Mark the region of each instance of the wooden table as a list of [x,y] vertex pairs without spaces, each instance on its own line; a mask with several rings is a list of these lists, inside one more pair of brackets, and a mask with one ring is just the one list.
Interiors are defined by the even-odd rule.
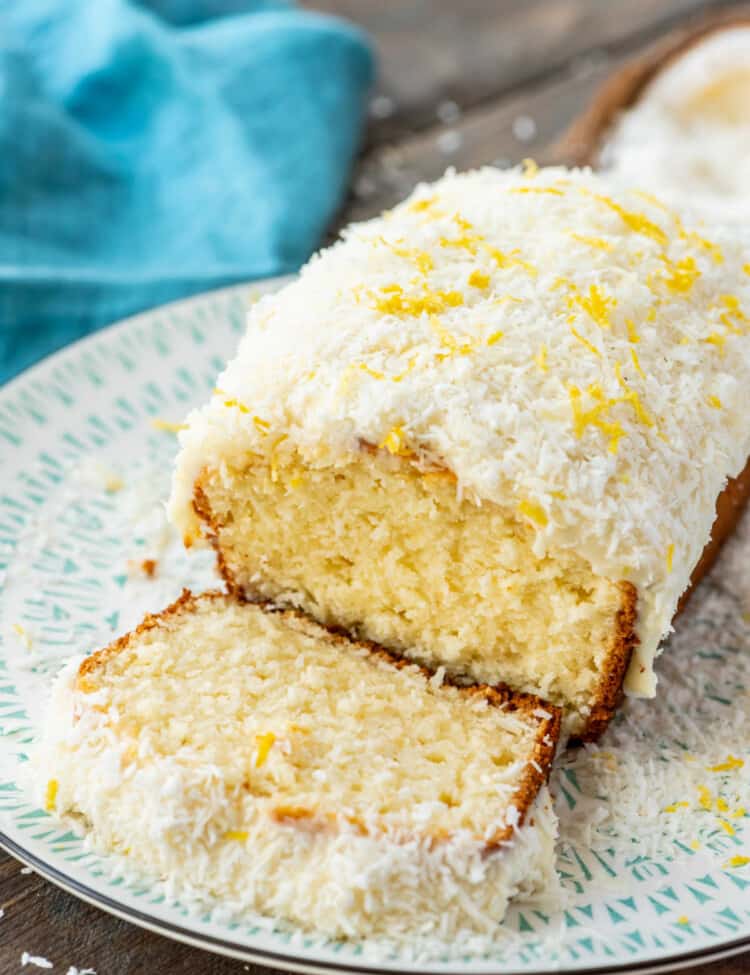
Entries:
[[[418,180],[438,178],[448,166],[467,169],[484,163],[548,158],[553,143],[611,70],[677,25],[699,19],[709,10],[732,5],[691,0],[320,0],[307,6],[346,16],[362,25],[376,41],[380,60],[380,83],[372,101],[364,147],[349,196],[332,232],[343,223],[372,215],[400,199]],[[163,975],[225,975],[266,970],[211,955],[150,934],[80,902],[35,875],[22,872],[20,864],[0,852],[0,905],[6,914],[0,921],[0,975],[40,971],[21,967],[21,952],[44,956],[54,963],[53,973],[67,973],[70,966],[95,968],[97,975],[138,975],[149,971]],[[750,954],[692,970],[700,975],[737,975],[750,972]]]

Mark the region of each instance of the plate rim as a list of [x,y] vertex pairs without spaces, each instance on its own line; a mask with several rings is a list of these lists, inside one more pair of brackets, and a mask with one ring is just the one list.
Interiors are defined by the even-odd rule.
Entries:
[[[410,969],[384,967],[376,963],[369,965],[355,965],[315,959],[301,960],[299,955],[280,953],[261,948],[252,948],[162,919],[131,907],[88,886],[37,856],[0,831],[0,848],[20,862],[24,863],[46,880],[80,900],[138,927],[190,946],[237,959],[305,975],[331,972],[355,975],[374,975],[386,972],[390,975],[410,975]],[[647,960],[611,966],[588,966],[574,970],[589,975],[661,975],[739,955],[750,949],[750,934],[718,946],[671,955],[660,962]],[[419,975],[467,975],[467,967],[434,969],[420,968]],[[535,975],[527,969],[487,969],[481,975]],[[567,970],[562,967],[555,970],[563,974]],[[542,975],[549,975],[543,970],[537,970]]]
[[[303,975],[316,975],[329,972],[356,975],[464,975],[471,975],[471,966],[410,967],[388,966],[376,961],[371,964],[352,964],[253,947],[175,923],[128,905],[88,885],[48,862],[0,829],[0,848],[16,860],[32,868],[35,873],[77,899],[109,914],[176,942],[225,956]],[[283,274],[219,287],[154,306],[99,328],[49,353],[0,385],[0,404],[20,386],[35,379],[36,375],[64,362],[78,353],[83,346],[107,341],[122,331],[159,314],[182,310],[212,299],[221,299],[256,288],[263,294],[294,279],[297,274]],[[571,969],[561,966],[553,971],[601,975],[660,975],[722,960],[750,951],[750,925],[746,935],[711,946],[670,954],[662,959],[647,959],[606,966],[586,965]],[[480,975],[549,975],[550,969],[483,968]]]

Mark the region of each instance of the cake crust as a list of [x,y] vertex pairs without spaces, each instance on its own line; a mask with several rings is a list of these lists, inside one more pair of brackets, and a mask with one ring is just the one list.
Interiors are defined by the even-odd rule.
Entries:
[[[491,706],[517,712],[536,722],[537,728],[531,759],[526,763],[512,801],[519,814],[518,825],[523,825],[540,789],[548,781],[561,727],[561,710],[532,694],[517,693],[503,685],[490,686],[485,684],[461,685],[446,675],[442,682],[456,688],[463,697],[484,699]],[[75,681],[76,690],[85,693],[91,692],[90,678],[115,656],[125,651],[141,636],[151,630],[164,627],[181,615],[194,612],[201,603],[225,600],[228,594],[220,590],[212,590],[196,596],[186,587],[176,600],[159,613],[146,615],[137,627],[88,657],[80,664]],[[407,668],[417,669],[428,681],[434,676],[434,670],[405,659],[370,641],[352,638],[336,628],[323,626],[298,610],[278,607],[267,601],[255,603],[265,612],[301,621],[312,630],[323,635],[332,645],[342,648],[355,647],[381,659],[396,670]],[[318,811],[286,805],[277,808],[274,815],[278,822],[286,822],[316,832],[330,829],[333,824],[322,821]],[[488,853],[500,847],[511,838],[514,827],[510,823],[486,841],[485,848]],[[233,590],[228,581],[231,597],[243,602],[249,602],[240,591]],[[349,824],[366,836],[367,830],[363,823],[353,821]],[[449,839],[448,834],[432,836],[433,843]]]

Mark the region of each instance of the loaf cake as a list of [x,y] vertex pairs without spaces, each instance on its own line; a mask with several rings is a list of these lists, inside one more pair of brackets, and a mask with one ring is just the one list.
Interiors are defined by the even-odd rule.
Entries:
[[622,690],[647,697],[654,693],[653,659],[710,533],[717,497],[750,453],[750,266],[736,229],[699,227],[645,191],[628,189],[591,172],[529,166],[507,172],[489,168],[420,186],[408,200],[381,218],[346,230],[343,240],[312,260],[293,284],[254,305],[237,355],[224,372],[208,405],[189,415],[174,476],[169,512],[188,543],[210,539],[230,590],[242,596],[302,608],[327,625],[334,624],[450,674],[539,695],[565,710],[565,733],[592,739],[607,725]]
[[667,199],[699,208],[708,222],[747,220],[750,210],[750,30],[750,16],[742,23],[718,24],[679,48],[644,85],[635,100],[612,123],[598,155],[601,165],[626,178],[651,186]]
[[83,824],[99,849],[115,852],[165,878],[180,896],[212,895],[236,915],[257,911],[335,936],[492,933],[512,897],[557,888],[553,856],[556,824],[545,783],[559,733],[560,713],[534,699],[487,686],[456,687],[436,673],[396,658],[374,645],[349,642],[294,611],[277,611],[215,593],[196,598],[188,593],[158,616],[149,616],[135,631],[67,670],[57,685],[44,742],[36,758],[48,810]]

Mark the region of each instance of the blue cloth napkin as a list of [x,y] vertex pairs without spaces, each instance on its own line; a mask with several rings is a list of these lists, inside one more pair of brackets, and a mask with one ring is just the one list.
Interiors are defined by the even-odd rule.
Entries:
[[275,0],[23,0],[0,4],[0,382],[43,355],[104,324],[171,299],[236,282],[294,270],[312,253],[341,201],[360,136],[365,96],[373,76],[373,59],[367,41],[357,30],[338,20],[300,10]]

